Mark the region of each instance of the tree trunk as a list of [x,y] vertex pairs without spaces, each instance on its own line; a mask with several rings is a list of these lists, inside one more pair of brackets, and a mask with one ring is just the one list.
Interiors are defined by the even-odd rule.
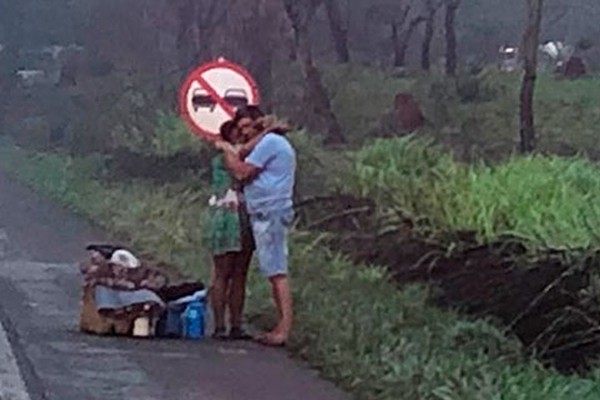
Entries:
[[426,0],[426,9],[425,30],[422,44],[421,61],[421,68],[425,71],[429,71],[431,66],[431,45],[433,38],[434,34],[435,18],[437,12],[437,8],[433,0]]
[[330,25],[331,32],[335,47],[339,63],[350,63],[350,55],[348,47],[348,30],[344,23],[341,13],[336,0],[325,0],[325,5]]
[[273,53],[269,48],[264,48],[263,51],[257,51],[253,52],[249,62],[248,68],[255,78],[260,88],[261,96],[261,108],[268,113],[272,112],[273,108]]
[[404,65],[404,57],[401,53],[401,50],[399,45],[400,37],[399,28],[397,23],[391,23],[391,37],[394,48],[394,65],[397,66],[400,64]]
[[394,65],[396,67],[404,67],[406,64],[406,57],[409,40],[409,36],[407,32],[404,32],[397,40],[394,46],[395,50]]
[[[232,0],[225,6],[225,10],[230,10],[228,17],[228,24],[232,27],[233,33],[232,41],[235,46],[230,51],[237,56],[238,62],[244,63],[259,85],[261,93],[261,108],[269,112],[272,110],[273,100],[273,61],[276,43],[274,38],[277,36],[275,16],[271,15],[271,10],[265,7],[263,2],[255,0],[251,1],[245,0]],[[218,2],[223,0],[212,0]]]
[[542,18],[543,0],[527,0],[528,14],[523,40],[523,50],[524,74],[521,91],[520,102],[520,148],[523,153],[530,153],[534,151],[536,142],[536,138],[534,124],[534,114],[533,103],[536,77],[537,61],[540,27]]
[[203,61],[207,61],[212,54],[210,54],[210,47],[211,39],[219,25],[225,21],[225,12],[220,2],[223,0],[213,0],[209,3],[196,0],[177,0],[176,5],[170,5],[177,13],[176,17],[178,23],[176,35],[177,62],[180,69],[185,70],[198,64]]
[[406,57],[409,44],[413,34],[418,25],[425,21],[423,17],[417,17],[411,21],[409,25],[403,33],[399,34],[397,24],[392,25],[394,44],[395,53],[394,60],[394,67],[404,67],[406,64]]
[[324,143],[331,144],[342,144],[347,142],[346,138],[336,117],[332,110],[331,104],[328,93],[323,85],[320,72],[311,60],[312,55],[304,55],[303,60],[308,89],[308,100],[311,104],[315,114],[323,118],[327,127],[327,136]]
[[457,67],[457,44],[455,26],[456,13],[460,4],[460,0],[446,0],[445,30],[446,32],[446,74],[450,76],[455,76]]
[[337,144],[346,143],[346,138],[332,109],[328,93],[322,82],[322,78],[320,72],[314,63],[308,36],[308,22],[312,15],[312,11],[307,11],[307,5],[295,0],[284,0],[286,12],[293,27],[296,37],[297,54],[301,62],[304,72],[306,83],[306,96],[307,106],[314,111],[314,115],[323,119],[327,128],[326,144]]

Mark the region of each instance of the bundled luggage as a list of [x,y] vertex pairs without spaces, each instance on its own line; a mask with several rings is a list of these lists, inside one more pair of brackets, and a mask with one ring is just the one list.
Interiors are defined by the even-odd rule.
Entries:
[[147,262],[139,260],[132,252],[116,246],[108,245],[91,245],[87,247],[89,258],[80,264],[80,271],[83,276],[81,305],[79,327],[82,332],[100,335],[115,335],[145,337],[163,337],[199,339],[204,336],[204,323],[206,290],[201,282],[184,282],[176,284],[171,283],[167,275]]

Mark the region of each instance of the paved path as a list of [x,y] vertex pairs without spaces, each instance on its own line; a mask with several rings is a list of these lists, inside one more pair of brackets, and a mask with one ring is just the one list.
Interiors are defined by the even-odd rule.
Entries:
[[76,263],[84,254],[82,249],[87,242],[104,238],[104,234],[73,215],[41,198],[0,172],[0,400],[122,400],[340,400],[349,398],[332,385],[322,380],[312,371],[297,364],[282,351],[267,349],[251,344],[220,344],[210,341],[200,342],[116,339],[81,335],[76,329],[79,301],[79,276]]

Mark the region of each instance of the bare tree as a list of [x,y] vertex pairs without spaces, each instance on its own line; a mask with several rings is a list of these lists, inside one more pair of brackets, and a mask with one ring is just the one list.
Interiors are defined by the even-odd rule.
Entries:
[[446,9],[445,18],[446,48],[446,74],[453,77],[456,73],[457,65],[457,43],[455,27],[456,15],[458,9],[460,5],[461,0],[445,0],[445,5]]
[[348,46],[348,22],[344,20],[338,0],[323,0],[326,9],[331,31],[332,36],[337,56],[339,62],[344,63],[350,62],[350,54]]
[[277,58],[286,50],[293,46],[294,36],[287,17],[282,0],[215,0],[226,3],[227,15],[227,23],[222,27],[217,36],[220,43],[218,47],[222,53],[231,57],[246,66],[253,75],[261,89],[261,106],[268,111],[272,110],[274,98],[274,68]]
[[425,27],[422,45],[421,60],[421,68],[427,72],[431,66],[431,45],[435,31],[435,18],[438,11],[443,3],[439,0],[425,0]]
[[306,84],[306,98],[307,104],[314,113],[314,115],[324,120],[327,128],[327,135],[326,142],[332,144],[346,143],[346,138],[332,109],[329,96],[323,84],[320,72],[315,65],[308,36],[308,26],[319,4],[318,0],[283,0],[286,13],[291,23],[295,34],[295,42],[296,52],[302,65],[304,72]]
[[368,9],[366,19],[372,23],[388,25],[391,29],[391,37],[394,48],[394,66],[399,67],[405,66],[408,46],[413,35],[417,27],[421,24],[425,22],[426,18],[422,15],[414,13],[413,6],[410,2],[401,2],[398,4],[373,5]]
[[7,95],[16,83],[14,72],[18,64],[18,49],[22,46],[23,34],[23,26],[18,22],[23,20],[24,10],[24,4],[21,2],[2,2],[0,5],[0,39],[2,40],[0,54],[0,92],[4,94],[0,98],[0,103],[10,103],[10,96]]
[[540,28],[542,19],[544,0],[527,0],[527,16],[526,25],[523,37],[523,50],[524,74],[521,91],[520,102],[520,117],[521,125],[520,129],[521,149],[522,153],[528,153],[533,152],[535,148],[536,138],[534,124],[534,117],[533,102],[535,87]]
[[416,28],[426,20],[423,16],[417,16],[409,20],[407,28],[399,34],[396,26],[393,26],[393,34],[395,45],[395,49],[394,66],[401,67],[405,66],[406,62],[406,57],[409,43],[411,38],[414,33]]

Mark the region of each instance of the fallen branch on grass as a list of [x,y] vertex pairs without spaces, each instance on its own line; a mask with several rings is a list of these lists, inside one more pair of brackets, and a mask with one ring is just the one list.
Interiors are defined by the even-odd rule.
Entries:
[[362,207],[345,210],[339,213],[333,214],[316,221],[307,226],[305,229],[310,230],[314,229],[325,224],[339,220],[351,216],[368,213],[372,211],[372,206],[364,206]]

